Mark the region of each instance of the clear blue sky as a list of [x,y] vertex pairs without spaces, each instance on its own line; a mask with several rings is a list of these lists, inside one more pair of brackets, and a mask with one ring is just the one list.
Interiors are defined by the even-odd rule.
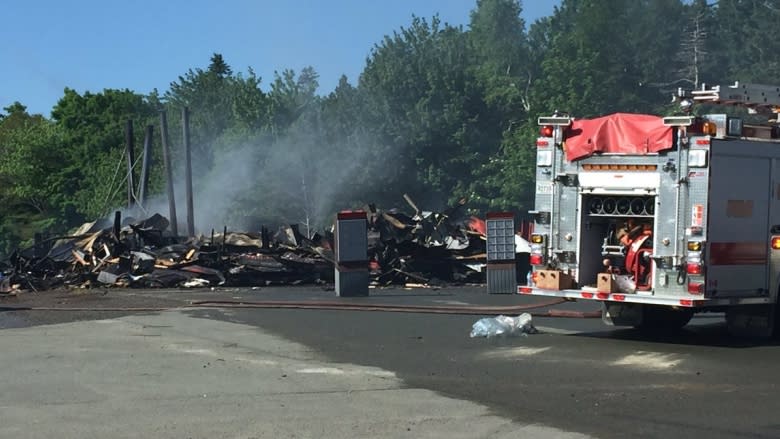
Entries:
[[[0,33],[0,109],[18,100],[28,107],[28,111],[48,115],[65,88],[96,92],[108,88],[127,88],[144,94],[157,88],[162,94],[171,83],[190,68],[207,67],[211,53],[220,52],[233,70],[245,72],[251,66],[267,86],[275,73],[289,67],[296,71],[310,64],[320,75],[320,94],[326,94],[334,88],[343,73],[354,85],[372,46],[384,36],[410,23],[412,15],[428,18],[438,13],[443,22],[465,26],[477,0],[227,0],[223,2],[195,0],[142,0],[119,2],[108,0],[31,0],[7,2],[3,8],[3,20]],[[550,15],[560,0],[525,0],[523,16],[527,26],[539,17]]]

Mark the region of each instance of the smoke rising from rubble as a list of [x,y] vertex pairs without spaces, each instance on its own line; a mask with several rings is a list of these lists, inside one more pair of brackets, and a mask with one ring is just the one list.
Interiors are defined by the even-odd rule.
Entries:
[[[262,225],[274,227],[284,224],[301,224],[301,232],[306,233],[308,228],[313,232],[330,226],[333,212],[353,206],[341,204],[360,195],[361,188],[353,183],[367,164],[367,149],[358,142],[341,142],[335,145],[317,141],[323,137],[314,133],[293,131],[290,135],[277,141],[263,140],[249,141],[234,147],[221,147],[214,152],[214,163],[206,173],[193,172],[194,216],[196,232],[207,235],[213,230],[220,233],[224,227],[234,231],[258,231]],[[180,235],[186,234],[186,198],[183,165],[185,160],[180,160],[174,176],[178,230]],[[150,200],[143,212],[135,212],[134,217],[149,216],[157,212],[169,218],[167,194],[163,192]],[[193,170],[198,169],[197,159],[193,154]]]

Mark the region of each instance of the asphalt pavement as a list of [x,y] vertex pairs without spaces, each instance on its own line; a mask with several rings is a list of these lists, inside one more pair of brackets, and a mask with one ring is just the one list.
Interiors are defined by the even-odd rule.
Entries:
[[[729,337],[719,314],[698,316],[683,332],[654,337],[629,329],[605,327],[599,319],[534,318],[540,334],[498,339],[470,338],[471,325],[482,316],[318,310],[216,309],[181,309],[175,312],[207,325],[217,322],[251,329],[312,351],[320,362],[388,372],[397,378],[399,388],[425,391],[428,398],[468,402],[475,411],[496,420],[496,424],[518,433],[532,425],[548,430],[528,431],[521,437],[556,437],[561,434],[580,434],[604,438],[720,437],[780,438],[778,382],[780,347],[775,342]],[[333,301],[334,292],[315,287],[277,288],[182,291],[149,290],[124,292],[121,299],[132,305],[134,296],[145,303],[182,304],[196,300],[286,300]],[[385,303],[454,306],[464,304],[497,306],[530,303],[538,299],[512,295],[486,295],[483,288],[457,288],[372,291],[371,297],[342,300],[352,303]],[[17,328],[46,322],[47,318],[33,311],[0,312],[0,325],[12,319]],[[68,312],[49,312],[51,322],[82,321],[91,317],[88,311],[71,320]],[[577,302],[558,305],[554,308],[588,311],[595,305]],[[104,298],[90,302],[105,306],[121,293],[109,292]],[[111,314],[96,312],[99,318],[113,321],[128,313]],[[82,302],[65,300],[64,307]],[[382,416],[379,401],[376,416]],[[146,313],[150,317],[167,313]],[[456,418],[463,422],[463,411]]]

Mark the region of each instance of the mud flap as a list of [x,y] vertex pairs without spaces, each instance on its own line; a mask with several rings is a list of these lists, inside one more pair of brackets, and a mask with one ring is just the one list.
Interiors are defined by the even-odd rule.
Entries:
[[636,326],[641,324],[643,320],[643,306],[640,304],[608,302],[604,302],[602,305],[602,319],[605,324],[613,326]]
[[729,333],[736,336],[757,337],[767,338],[773,336],[777,307],[774,304],[770,305],[751,305],[737,306],[729,309],[726,313],[726,322]]

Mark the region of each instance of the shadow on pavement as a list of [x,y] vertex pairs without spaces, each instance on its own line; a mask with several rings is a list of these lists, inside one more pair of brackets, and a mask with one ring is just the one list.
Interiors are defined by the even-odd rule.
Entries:
[[619,340],[634,341],[663,344],[718,347],[729,348],[748,348],[772,346],[780,346],[780,340],[775,338],[743,337],[734,336],[728,333],[725,323],[720,322],[688,326],[680,330],[663,332],[649,332],[638,329],[629,328],[598,332],[585,332],[570,335],[574,337],[605,338]]

